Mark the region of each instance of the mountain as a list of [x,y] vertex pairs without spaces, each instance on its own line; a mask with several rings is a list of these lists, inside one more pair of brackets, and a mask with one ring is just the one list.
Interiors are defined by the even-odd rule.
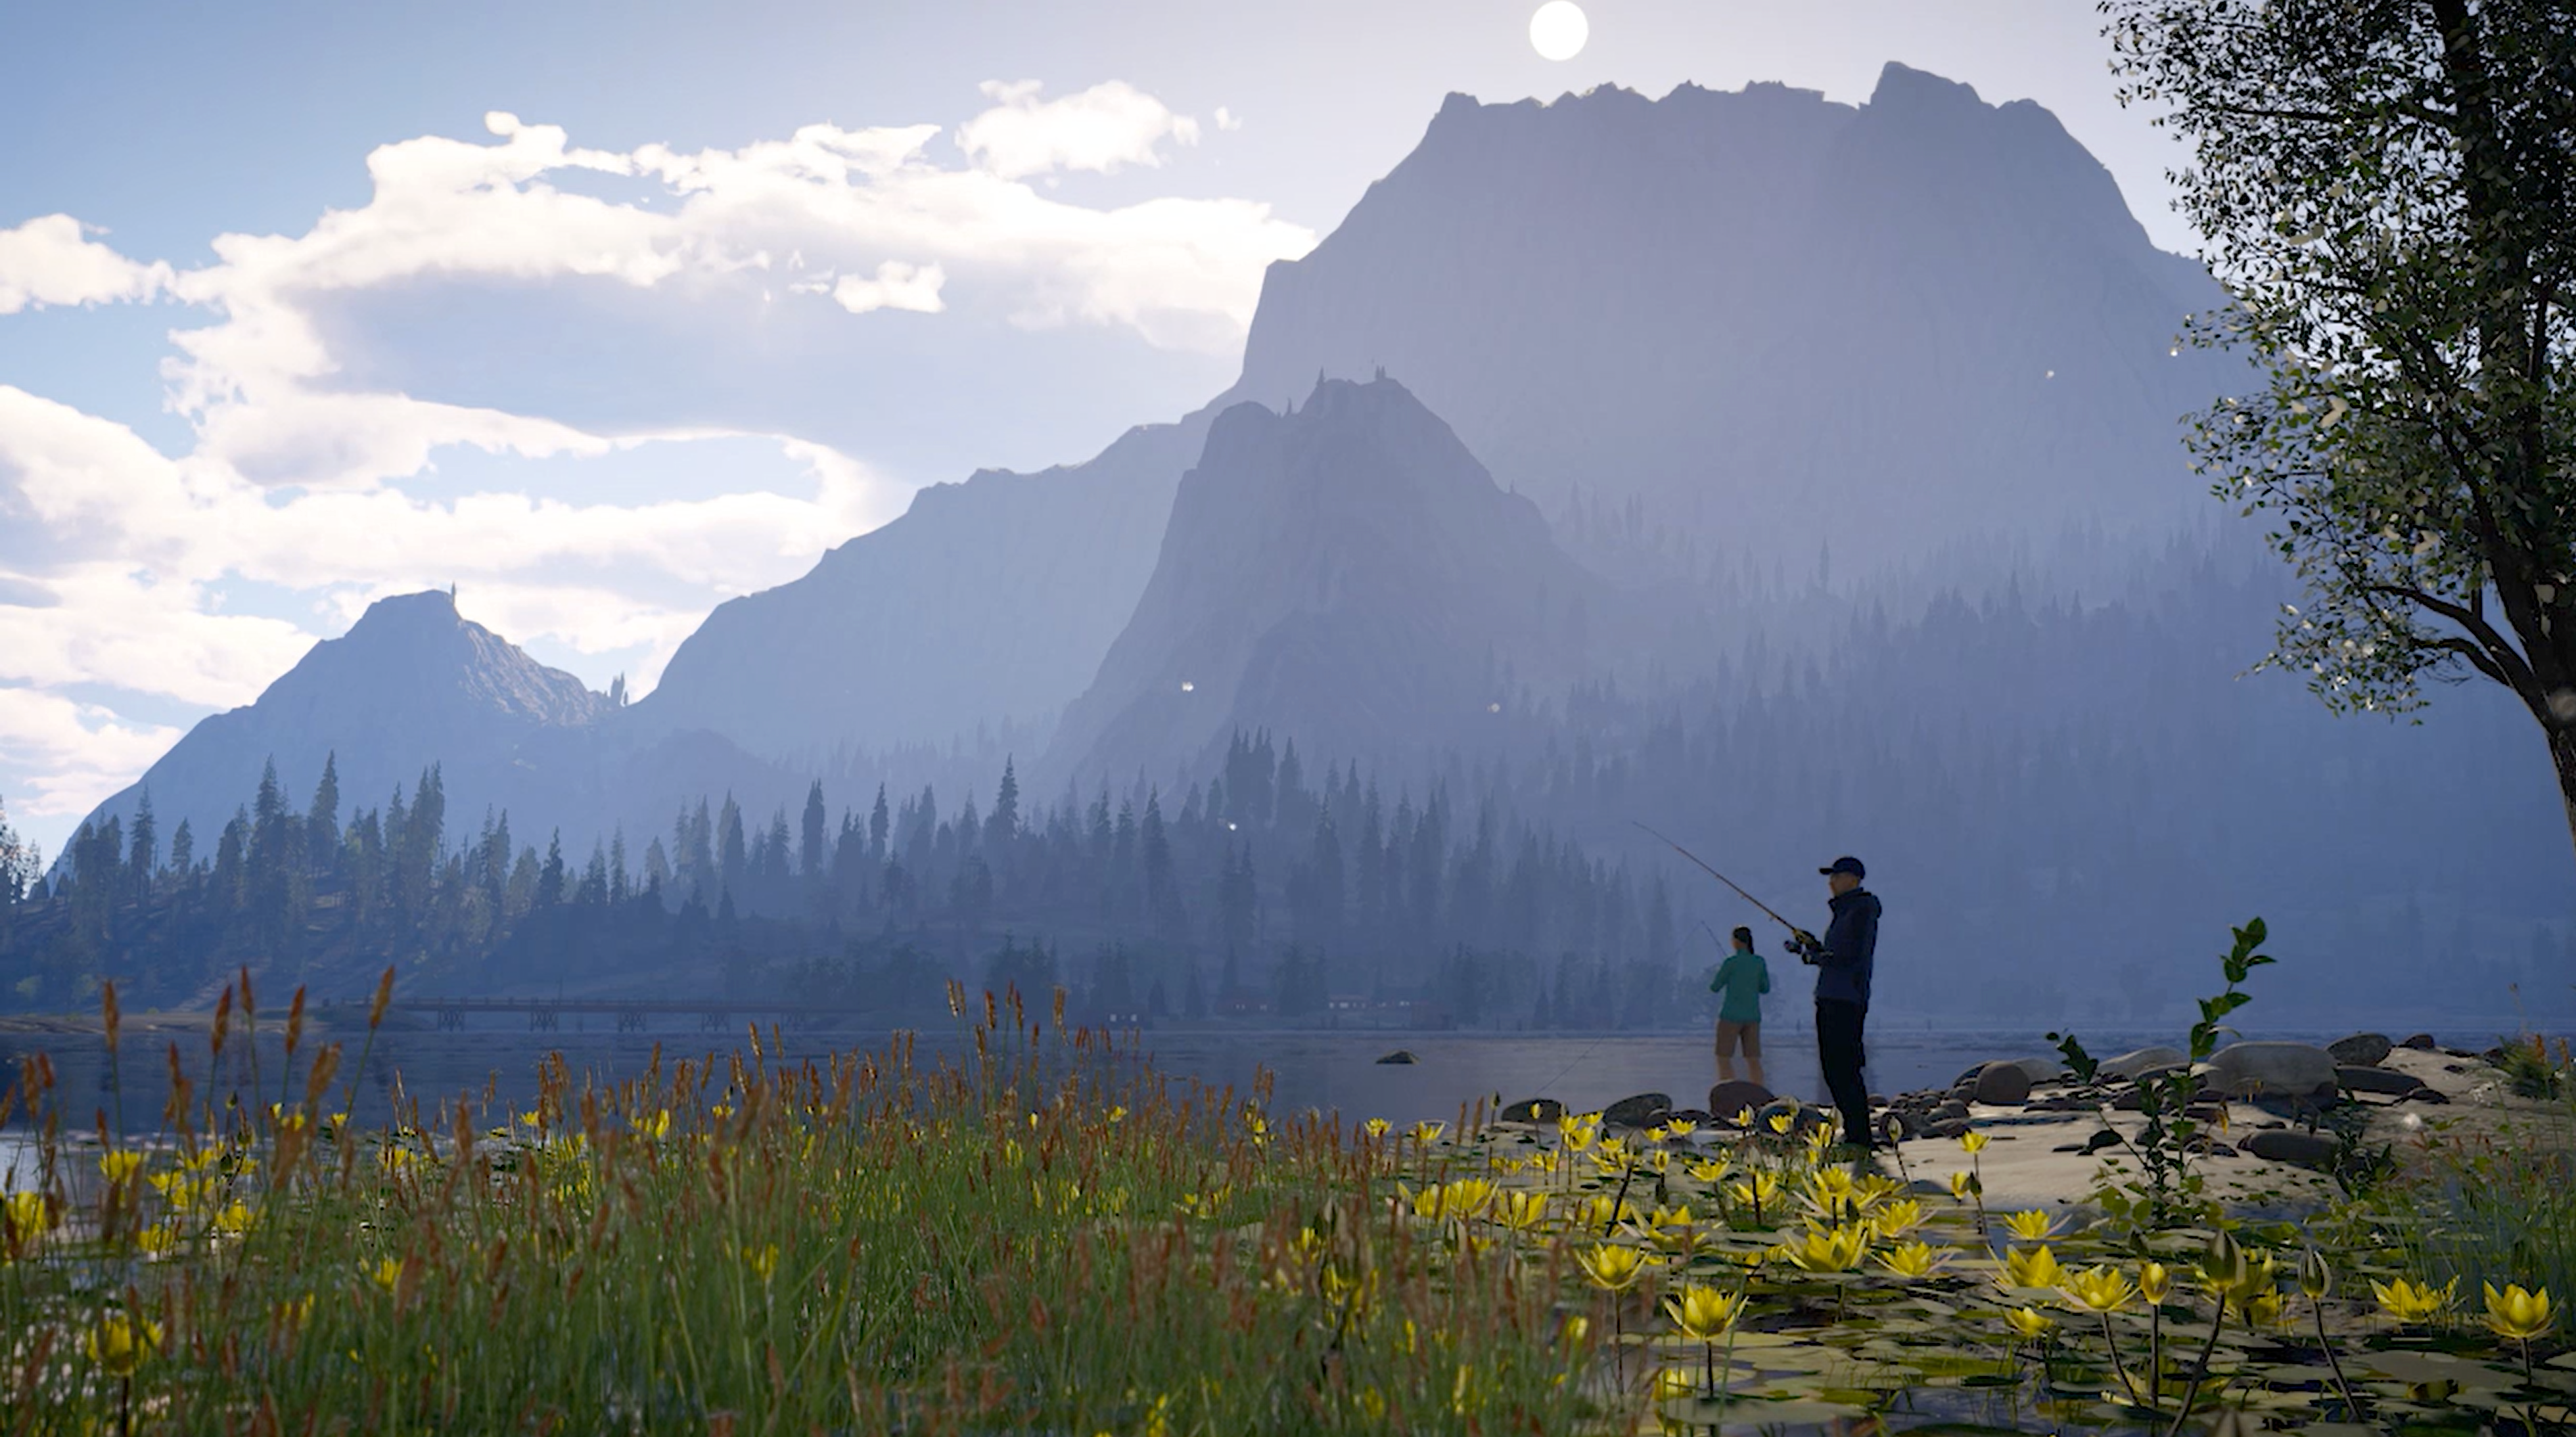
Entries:
[[1195,455],[1212,410],[1178,422],[1133,428],[1089,462],[1028,475],[991,470],[919,491],[902,517],[833,549],[797,581],[721,604],[675,653],[656,689],[620,718],[640,736],[709,729],[766,758],[809,758],[851,744],[877,748],[950,742],[983,726],[1045,725],[1089,680],[1146,583],[1179,475]]
[[1450,428],[1396,381],[1380,376],[1367,383],[1327,380],[1287,414],[1239,403],[1216,416],[1199,462],[1180,482],[1151,579],[1088,689],[1067,709],[1045,768],[1123,779],[1143,767],[1158,777],[1243,729],[1267,726],[1293,735],[1311,752],[1392,756],[1476,743],[1482,735],[1523,722],[1533,698],[1551,699],[1587,670],[1591,616],[1604,587],[1558,548],[1536,505],[1500,489]]
[[450,812],[462,816],[492,802],[517,809],[525,834],[542,811],[554,823],[585,807],[592,783],[589,735],[613,709],[569,673],[544,666],[485,627],[461,617],[448,591],[429,591],[379,600],[341,637],[320,642],[251,704],[202,719],[133,786],[107,799],[89,818],[97,823],[114,814],[130,823],[140,797],[148,792],[163,845],[185,819],[200,857],[212,856],[216,835],[258,787],[264,765],[272,761],[296,808],[308,805],[328,756],[334,756],[343,812],[384,802],[398,783],[408,789],[431,764],[440,764]]
[[1705,553],[1771,560],[1863,578],[1963,542],[2052,541],[2069,530],[2166,531],[2208,509],[2205,487],[2188,472],[2176,420],[2239,382],[2234,361],[2175,345],[2185,315],[2223,302],[2198,263],[2154,249],[2105,170],[2036,103],[1984,104],[1970,87],[1890,63],[1864,106],[1771,84],[1723,94],[1685,85],[1656,102],[1622,89],[1494,106],[1452,94],[1419,144],[1310,255],[1270,267],[1234,396],[1277,401],[1326,374],[1397,373],[1504,483],[1555,513],[1578,494],[1641,503],[1645,520],[1693,538]]
[[1865,106],[1767,84],[1725,94],[1686,85],[1657,102],[1620,89],[1498,106],[1451,95],[1418,145],[1309,256],[1270,267],[1238,384],[1180,423],[1135,428],[1089,462],[1027,475],[990,471],[923,491],[902,518],[829,552],[803,579],[719,606],[627,719],[651,734],[707,727],[767,759],[800,760],[846,745],[946,744],[983,726],[1041,729],[1092,679],[1152,575],[1175,487],[1218,411],[1247,400],[1276,407],[1308,391],[1319,372],[1359,379],[1385,367],[1447,421],[1499,482],[1557,515],[1578,496],[1626,507],[1627,527],[1714,556],[1860,579],[1989,547],[2054,543],[2070,528],[2167,530],[2208,508],[2178,449],[2175,418],[2227,388],[2237,369],[2172,342],[2186,312],[2218,303],[2218,291],[2196,262],[2154,250],[2106,172],[2035,103],[1985,104],[1966,86],[1891,64]]

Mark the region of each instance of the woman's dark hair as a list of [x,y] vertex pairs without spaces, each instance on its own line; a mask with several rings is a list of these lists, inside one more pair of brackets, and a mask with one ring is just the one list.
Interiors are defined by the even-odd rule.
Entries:
[[1732,938],[1737,945],[1747,948],[1751,947],[1753,943],[1753,935],[1751,929],[1746,926],[1737,926],[1732,933]]

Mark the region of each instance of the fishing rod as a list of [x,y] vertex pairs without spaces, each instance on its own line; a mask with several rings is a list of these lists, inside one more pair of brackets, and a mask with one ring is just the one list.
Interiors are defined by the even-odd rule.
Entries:
[[1665,844],[1714,877],[1764,914],[1787,929],[1793,937],[1809,945],[1818,944],[1813,935],[1781,915],[1675,841],[1639,821],[1631,821],[1634,825]]

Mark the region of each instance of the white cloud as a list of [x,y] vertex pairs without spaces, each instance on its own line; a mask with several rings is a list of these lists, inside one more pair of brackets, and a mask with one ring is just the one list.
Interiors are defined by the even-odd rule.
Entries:
[[16,313],[30,306],[82,305],[148,299],[168,285],[173,275],[166,263],[140,264],[84,236],[82,224],[68,214],[53,214],[29,220],[13,229],[0,230],[0,315]]
[[0,766],[35,775],[24,792],[7,795],[13,821],[33,832],[25,818],[77,819],[130,783],[182,736],[174,727],[126,721],[101,705],[80,703],[39,689],[0,686]]
[[[128,260],[60,214],[0,230],[0,311],[170,297],[200,311],[161,364],[171,406],[194,431],[186,452],[165,455],[124,425],[0,384],[0,781],[20,813],[71,816],[131,780],[179,734],[85,701],[100,686],[202,711],[242,704],[372,599],[455,581],[471,615],[514,641],[549,640],[582,654],[619,654],[640,691],[715,602],[796,578],[828,547],[892,518],[908,493],[849,455],[766,421],[608,432],[505,398],[470,404],[353,375],[352,339],[399,353],[412,336],[368,323],[352,300],[431,284],[523,292],[601,285],[646,303],[737,314],[748,332],[769,296],[849,324],[886,324],[878,310],[1126,330],[1157,346],[1223,355],[1242,342],[1269,262],[1306,253],[1316,235],[1247,200],[1154,199],[1112,208],[1064,202],[1028,182],[1058,171],[1150,166],[1201,137],[1197,122],[1120,82],[1046,101],[1034,85],[986,87],[995,105],[956,131],[962,157],[932,158],[938,124],[849,129],[819,124],[734,149],[583,149],[560,127],[487,114],[488,139],[425,136],[380,146],[365,157],[372,190],[363,206],[325,211],[302,234],[218,235],[212,264],[184,271]],[[611,476],[632,456],[706,443],[730,491],[642,502],[592,479],[581,502],[514,491],[509,469],[473,487],[440,485],[437,457],[463,450]],[[273,594],[259,614],[225,612],[222,596],[245,584]]]
[[878,264],[874,280],[864,280],[854,275],[842,275],[830,290],[835,301],[853,314],[863,314],[881,308],[936,314],[945,308],[939,292],[946,279],[940,265],[917,266],[890,260]]
[[1174,114],[1161,101],[1121,81],[1110,81],[1052,101],[1039,100],[1040,83],[987,81],[981,90],[1000,104],[960,126],[956,137],[959,147],[987,173],[1009,180],[1061,169],[1111,173],[1125,165],[1156,166],[1162,163],[1158,148],[1166,138],[1184,146],[1197,144],[1200,129],[1194,118]]

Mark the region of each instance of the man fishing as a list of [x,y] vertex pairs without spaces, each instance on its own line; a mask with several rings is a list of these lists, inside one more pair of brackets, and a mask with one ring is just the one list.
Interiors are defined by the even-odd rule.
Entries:
[[1819,871],[1831,888],[1831,920],[1821,941],[1801,929],[1790,942],[1803,961],[1819,968],[1814,991],[1819,1060],[1824,1080],[1840,1112],[1846,1142],[1865,1151],[1881,1146],[1871,1128],[1866,1086],[1862,1074],[1865,1065],[1864,1030],[1874,964],[1874,951],[1882,909],[1879,899],[1864,888],[1865,867],[1858,858],[1845,855]]
[[1871,1129],[1863,1070],[1866,1062],[1863,1038],[1881,909],[1880,901],[1862,888],[1866,869],[1857,857],[1843,856],[1818,872],[1828,879],[1832,919],[1822,940],[1794,924],[1686,848],[1640,821],[1633,825],[1662,842],[1790,932],[1789,948],[1805,963],[1820,968],[1815,991],[1820,1068],[1842,1118],[1846,1142],[1866,1152],[1882,1147]]

